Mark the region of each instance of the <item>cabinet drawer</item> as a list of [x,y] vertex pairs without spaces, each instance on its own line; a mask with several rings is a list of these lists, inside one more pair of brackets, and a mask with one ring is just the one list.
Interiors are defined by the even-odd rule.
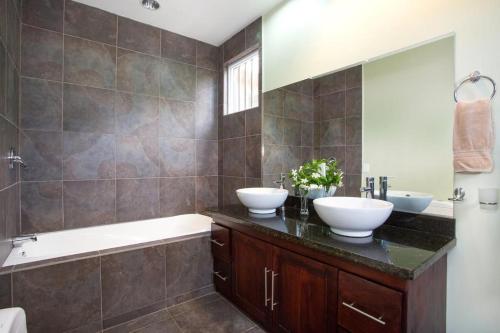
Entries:
[[217,291],[230,299],[231,293],[231,268],[230,264],[220,260],[214,258],[214,263],[213,278],[214,284]]
[[230,248],[231,250],[230,241],[230,230],[222,226],[215,224],[211,224],[211,243],[212,253],[214,258],[225,261],[229,263],[230,261]]
[[354,275],[343,272],[339,272],[338,320],[338,324],[353,333],[361,332],[386,333],[390,333],[401,332],[402,322],[402,303],[403,297],[402,293],[388,288]]

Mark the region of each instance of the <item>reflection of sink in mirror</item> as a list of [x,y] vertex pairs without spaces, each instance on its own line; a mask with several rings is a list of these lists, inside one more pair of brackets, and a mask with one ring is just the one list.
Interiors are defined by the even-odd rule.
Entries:
[[433,195],[427,193],[408,191],[396,191],[389,190],[387,193],[387,201],[388,201],[394,204],[394,209],[395,211],[415,213],[419,213],[424,211],[431,203],[433,199]]

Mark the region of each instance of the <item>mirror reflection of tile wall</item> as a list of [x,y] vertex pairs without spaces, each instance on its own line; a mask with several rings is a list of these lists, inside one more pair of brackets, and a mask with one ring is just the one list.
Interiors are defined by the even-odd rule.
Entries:
[[361,65],[346,70],[314,79],[309,79],[264,93],[263,142],[264,147],[263,162],[263,168],[264,186],[274,186],[272,181],[278,179],[281,172],[288,173],[290,169],[299,167],[303,163],[314,158],[327,158],[334,157],[339,161],[339,165],[345,174],[344,180],[345,186],[338,190],[338,195],[358,196],[361,183],[361,161],[362,87],[362,76]]

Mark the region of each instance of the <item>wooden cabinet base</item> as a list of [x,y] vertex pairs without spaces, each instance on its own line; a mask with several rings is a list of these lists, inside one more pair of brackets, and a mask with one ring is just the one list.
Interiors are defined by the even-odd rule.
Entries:
[[440,259],[414,280],[402,280],[381,272],[375,272],[370,268],[350,263],[343,263],[341,268],[323,260],[323,255],[315,256],[310,249],[302,252],[300,246],[278,242],[279,246],[268,239],[262,240],[252,232],[245,233],[240,227],[238,231],[231,228],[230,223],[214,227],[215,233],[213,238],[221,240],[225,244],[231,244],[230,248],[218,246],[213,247],[214,263],[214,283],[218,291],[234,303],[260,325],[270,332],[315,333],[331,332],[346,333],[386,332],[391,333],[415,333],[446,332],[446,255]]

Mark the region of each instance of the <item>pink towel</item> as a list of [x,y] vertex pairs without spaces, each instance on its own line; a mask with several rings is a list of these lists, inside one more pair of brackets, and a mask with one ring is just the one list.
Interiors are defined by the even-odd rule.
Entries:
[[491,172],[493,169],[492,151],[494,143],[494,134],[490,100],[479,100],[474,102],[461,102],[457,103],[455,114],[453,139],[454,161],[454,166],[455,172],[471,173],[486,172]]

